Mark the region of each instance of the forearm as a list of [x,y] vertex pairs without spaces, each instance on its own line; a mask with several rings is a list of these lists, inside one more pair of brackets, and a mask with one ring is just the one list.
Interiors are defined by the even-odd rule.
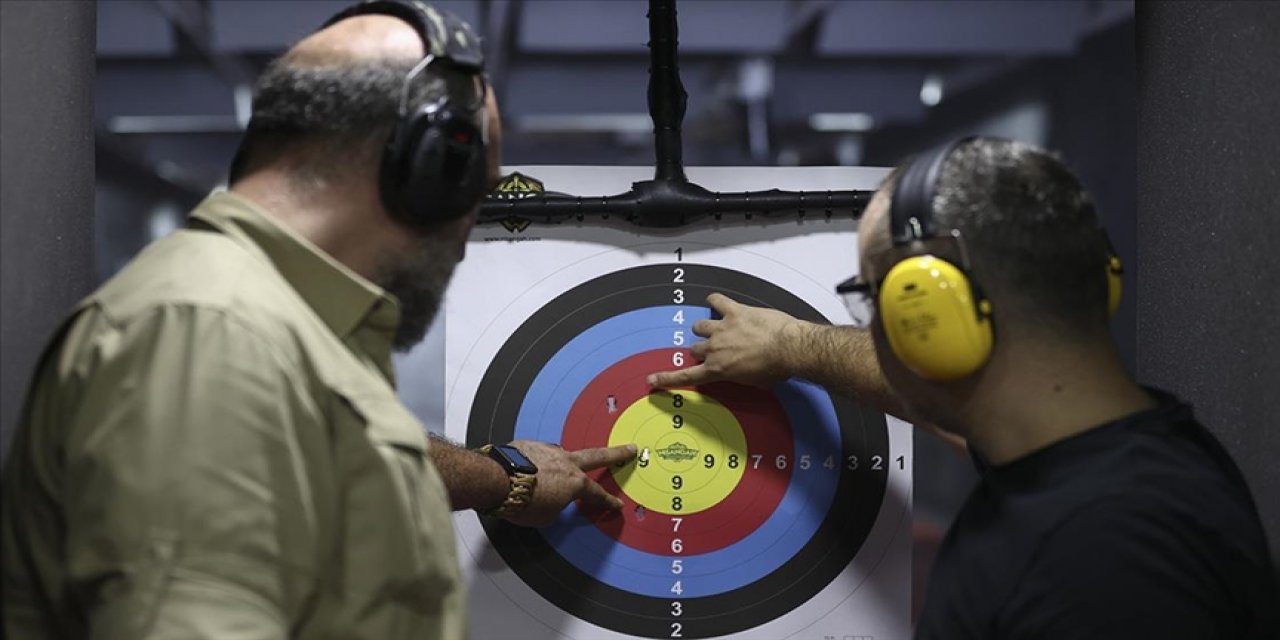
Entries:
[[798,321],[788,328],[784,348],[787,369],[795,375],[815,382],[834,392],[849,396],[863,404],[892,415],[906,419],[904,406],[890,388],[881,371],[869,331],[851,327],[824,325]]
[[453,510],[478,509],[489,509],[502,504],[510,491],[510,482],[506,473],[497,462],[484,455],[454,444],[443,438],[432,434],[430,438],[430,455],[446,487]]
[[889,386],[878,363],[870,331],[851,327],[823,325],[797,321],[787,342],[788,366],[795,375],[814,381],[832,391],[852,397],[859,402],[885,413],[913,422],[945,441],[960,454],[967,455],[967,442],[960,436],[943,430],[934,424],[921,422],[908,416],[904,405]]

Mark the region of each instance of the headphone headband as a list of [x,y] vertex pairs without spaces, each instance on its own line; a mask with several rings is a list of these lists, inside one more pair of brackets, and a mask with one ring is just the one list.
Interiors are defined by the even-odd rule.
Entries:
[[[424,44],[425,55],[404,78],[396,122],[386,142],[379,167],[379,193],[385,208],[395,218],[412,227],[429,228],[436,223],[460,218],[475,210],[487,189],[487,131],[483,100],[488,89],[483,74],[483,55],[479,41],[469,25],[450,12],[437,9],[419,0],[368,0],[345,9],[325,23],[325,27],[352,16],[378,14],[399,18],[414,28]],[[409,105],[408,97],[415,77],[438,63],[445,63],[440,77],[447,85],[442,99],[429,104]],[[448,84],[457,77],[479,82],[479,100],[463,104]]]
[[898,246],[914,241],[932,238],[938,236],[934,221],[933,201],[943,164],[952,151],[960,145],[975,138],[965,137],[928,150],[915,157],[907,166],[897,181],[892,196],[890,206],[890,230],[893,243]]
[[322,29],[344,19],[360,15],[379,14],[399,18],[413,27],[423,42],[426,55],[448,61],[465,72],[473,74],[483,73],[484,57],[480,41],[469,25],[449,11],[440,9],[419,0],[367,0],[350,7],[337,14],[324,23]]

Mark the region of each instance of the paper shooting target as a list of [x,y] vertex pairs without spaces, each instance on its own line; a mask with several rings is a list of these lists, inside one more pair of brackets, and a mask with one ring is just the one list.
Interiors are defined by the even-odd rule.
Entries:
[[[774,308],[808,321],[828,322],[821,312],[782,286],[736,269],[695,263],[676,251],[671,260],[611,270],[579,282],[516,318],[476,382],[464,436],[468,447],[525,439],[554,442],[571,449],[636,442],[641,455],[624,466],[594,471],[592,476],[626,504],[620,512],[593,512],[569,506],[555,525],[544,529],[520,528],[498,520],[481,519],[484,536],[517,578],[533,592],[560,611],[601,628],[635,636],[699,638],[725,635],[770,623],[810,601],[848,567],[870,536],[885,498],[888,473],[902,463],[893,459],[884,417],[804,381],[790,380],[768,391],[727,383],[654,392],[644,381],[649,373],[697,364],[687,348],[694,342],[693,323],[712,316],[704,301],[714,291],[743,303]],[[547,607],[528,603],[532,616]]]

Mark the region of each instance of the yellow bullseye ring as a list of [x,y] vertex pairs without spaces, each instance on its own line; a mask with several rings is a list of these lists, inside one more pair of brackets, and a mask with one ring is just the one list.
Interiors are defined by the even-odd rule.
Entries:
[[729,410],[713,398],[694,391],[678,390],[655,392],[631,404],[615,421],[608,442],[610,446],[635,442],[638,452],[636,459],[622,467],[616,467],[611,470],[616,481],[626,494],[648,510],[676,516],[697,513],[718,504],[736,488],[745,470],[747,446],[741,426]]

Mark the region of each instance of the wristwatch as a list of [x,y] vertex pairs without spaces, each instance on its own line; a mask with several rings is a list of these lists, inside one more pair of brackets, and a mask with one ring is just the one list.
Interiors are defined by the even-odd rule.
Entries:
[[537,479],[536,476],[538,469],[523,453],[513,446],[488,444],[477,450],[499,463],[508,476],[510,484],[510,490],[504,502],[495,508],[481,511],[482,515],[498,517],[506,517],[519,512],[531,502]]

